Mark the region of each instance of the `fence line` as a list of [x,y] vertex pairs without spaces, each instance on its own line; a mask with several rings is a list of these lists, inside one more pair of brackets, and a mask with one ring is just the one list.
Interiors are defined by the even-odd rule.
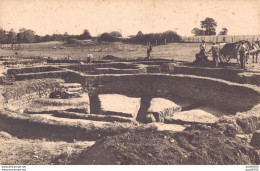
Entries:
[[230,43],[239,41],[243,40],[251,42],[251,43],[258,40],[260,41],[260,35],[221,35],[215,36],[215,35],[213,36],[197,36],[185,37],[187,36],[182,37],[182,41],[187,42],[201,42],[203,39],[206,42],[226,42]]

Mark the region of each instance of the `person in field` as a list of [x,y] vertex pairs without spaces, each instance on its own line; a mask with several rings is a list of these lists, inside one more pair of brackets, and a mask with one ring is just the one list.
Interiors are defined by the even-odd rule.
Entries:
[[260,47],[259,46],[259,41],[255,41],[252,45],[252,50],[257,50],[257,52],[252,54],[253,55],[252,58],[252,63],[255,63],[253,62],[258,63],[258,56]]
[[72,56],[70,55],[68,55],[67,60],[72,60]]
[[219,58],[218,60],[219,56],[219,46],[215,43],[214,42],[211,48],[207,53],[213,52],[212,53],[213,61],[215,65],[215,67],[218,67],[218,62]]
[[90,53],[88,53],[87,58],[87,62],[90,63],[91,63],[91,62],[93,59],[93,55]]
[[247,46],[245,44],[243,40],[238,50],[240,56],[240,60],[241,68],[244,69],[245,69],[246,55],[246,53],[248,50]]
[[204,40],[202,40],[202,43],[200,45],[200,55],[202,59],[205,59],[206,55],[205,53],[206,51],[206,45]]
[[147,48],[147,58],[150,59],[150,54],[152,50],[152,46],[150,44]]

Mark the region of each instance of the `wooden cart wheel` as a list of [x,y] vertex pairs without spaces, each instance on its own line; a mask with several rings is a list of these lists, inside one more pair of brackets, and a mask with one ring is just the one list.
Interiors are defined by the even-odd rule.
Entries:
[[228,55],[220,55],[219,58],[220,62],[224,63],[228,63],[230,61],[231,57]]
[[226,62],[229,63],[231,59],[232,58],[228,55],[227,57],[226,55]]

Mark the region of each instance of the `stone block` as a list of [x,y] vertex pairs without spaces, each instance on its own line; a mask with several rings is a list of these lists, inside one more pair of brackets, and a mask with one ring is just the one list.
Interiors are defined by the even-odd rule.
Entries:
[[157,121],[159,121],[163,122],[164,118],[168,116],[173,116],[174,113],[179,112],[181,111],[181,107],[173,102],[169,100],[162,98],[153,98],[150,103],[150,107],[148,108],[147,113],[152,113],[154,114]]

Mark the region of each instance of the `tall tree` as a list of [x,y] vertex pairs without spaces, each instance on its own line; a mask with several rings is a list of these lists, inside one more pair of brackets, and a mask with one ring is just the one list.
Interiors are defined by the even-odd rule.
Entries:
[[31,43],[34,42],[35,32],[33,30],[27,29],[24,33],[25,40],[27,43]]
[[16,42],[16,32],[15,34],[14,29],[12,29],[8,32],[7,36],[8,40],[8,43],[11,43],[13,47],[14,42],[15,44]]
[[7,33],[4,29],[0,28],[0,43],[7,43]]
[[219,34],[220,35],[227,35],[228,31],[228,29],[226,28],[222,28],[222,29]]
[[194,29],[190,32],[196,36],[200,36],[205,35],[205,34],[204,30],[197,28],[192,28]]
[[21,28],[20,27],[19,32],[17,35],[17,41],[20,45],[20,43],[24,43],[25,41],[25,37],[24,32],[27,30],[25,28]]
[[83,32],[80,36],[79,34],[79,39],[83,40],[86,39],[90,39],[91,37],[91,36],[88,30],[86,29],[85,28]]
[[212,18],[207,17],[205,20],[201,21],[201,28],[204,29],[205,29],[205,35],[216,35],[216,32],[217,22]]
[[144,34],[140,31],[139,30],[136,36],[143,36]]
[[34,31],[29,29],[21,28],[20,30],[19,28],[19,33],[17,35],[17,42],[20,43],[31,43],[35,41],[34,36],[35,38],[35,33]]

